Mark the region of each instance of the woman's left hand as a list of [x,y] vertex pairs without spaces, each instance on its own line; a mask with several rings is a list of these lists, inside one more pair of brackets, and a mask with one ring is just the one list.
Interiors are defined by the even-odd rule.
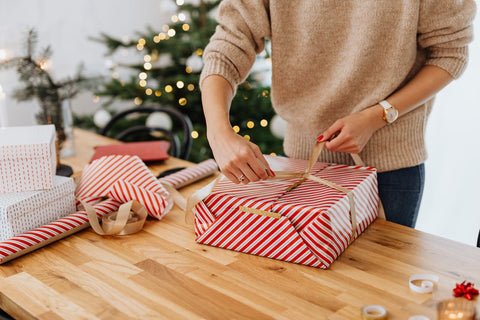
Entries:
[[383,119],[383,107],[378,104],[340,119],[331,125],[318,139],[320,141],[326,141],[325,148],[331,151],[350,153],[357,154],[361,152],[373,134],[382,127],[386,125],[386,123]]

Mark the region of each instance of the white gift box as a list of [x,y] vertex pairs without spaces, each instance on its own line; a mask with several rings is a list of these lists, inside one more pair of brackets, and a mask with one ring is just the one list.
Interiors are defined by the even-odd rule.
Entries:
[[29,126],[0,128],[0,193],[47,189],[53,188],[53,178],[55,174],[56,166],[55,129],[54,125],[38,125],[36,126]]
[[58,176],[54,176],[52,189],[35,191],[16,192],[0,194],[0,242],[8,239],[73,213],[76,211],[75,200],[75,184],[72,178]]

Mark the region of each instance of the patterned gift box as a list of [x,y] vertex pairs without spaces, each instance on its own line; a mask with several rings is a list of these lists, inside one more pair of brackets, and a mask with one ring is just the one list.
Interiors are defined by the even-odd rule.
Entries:
[[53,188],[48,190],[34,191],[16,192],[0,194],[0,241],[8,239],[48,223],[75,212],[75,184],[72,178],[54,176],[53,183]]
[[37,126],[10,127],[0,128],[0,193],[47,189],[52,188],[56,167],[55,128],[53,125],[39,125]]
[[[194,207],[196,242],[257,255],[327,269],[352,241],[360,235],[377,216],[378,198],[376,168],[322,163],[316,162],[309,171],[310,175],[321,179],[315,180],[301,178],[309,161],[277,157],[265,156],[274,172],[300,172],[296,179],[280,179],[260,181],[246,185],[233,183],[226,179],[220,180],[209,195]],[[327,185],[331,182],[346,189],[339,191]]]

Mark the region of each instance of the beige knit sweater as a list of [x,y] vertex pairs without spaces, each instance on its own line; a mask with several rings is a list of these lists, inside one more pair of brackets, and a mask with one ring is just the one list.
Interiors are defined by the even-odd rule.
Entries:
[[[204,66],[199,83],[208,75],[217,74],[227,79],[234,88],[246,78],[254,62],[256,54],[264,49],[265,38],[271,39],[272,71],[272,103],[277,113],[288,122],[284,144],[286,156],[307,159],[318,136],[338,119],[373,105],[386,98],[412,78],[424,64],[442,67],[456,79],[466,67],[468,52],[467,44],[472,40],[472,22],[475,12],[475,3],[471,0],[397,0],[389,1],[367,0],[350,1],[328,0],[224,0],[220,6],[218,14],[219,25],[204,52]],[[391,125],[385,127],[374,134],[360,155],[369,166],[375,166],[379,172],[417,165],[427,159],[424,138],[425,126],[433,101],[429,102],[404,115]],[[352,163],[347,154],[326,152],[320,157],[324,162]],[[452,112],[456,112],[457,106],[452,106]]]

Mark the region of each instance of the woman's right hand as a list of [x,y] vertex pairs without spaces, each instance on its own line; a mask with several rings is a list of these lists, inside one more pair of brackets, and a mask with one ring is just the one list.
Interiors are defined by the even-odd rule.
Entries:
[[237,134],[231,128],[220,132],[216,132],[207,136],[216,161],[222,173],[234,183],[246,183],[262,180],[274,175],[258,146]]

